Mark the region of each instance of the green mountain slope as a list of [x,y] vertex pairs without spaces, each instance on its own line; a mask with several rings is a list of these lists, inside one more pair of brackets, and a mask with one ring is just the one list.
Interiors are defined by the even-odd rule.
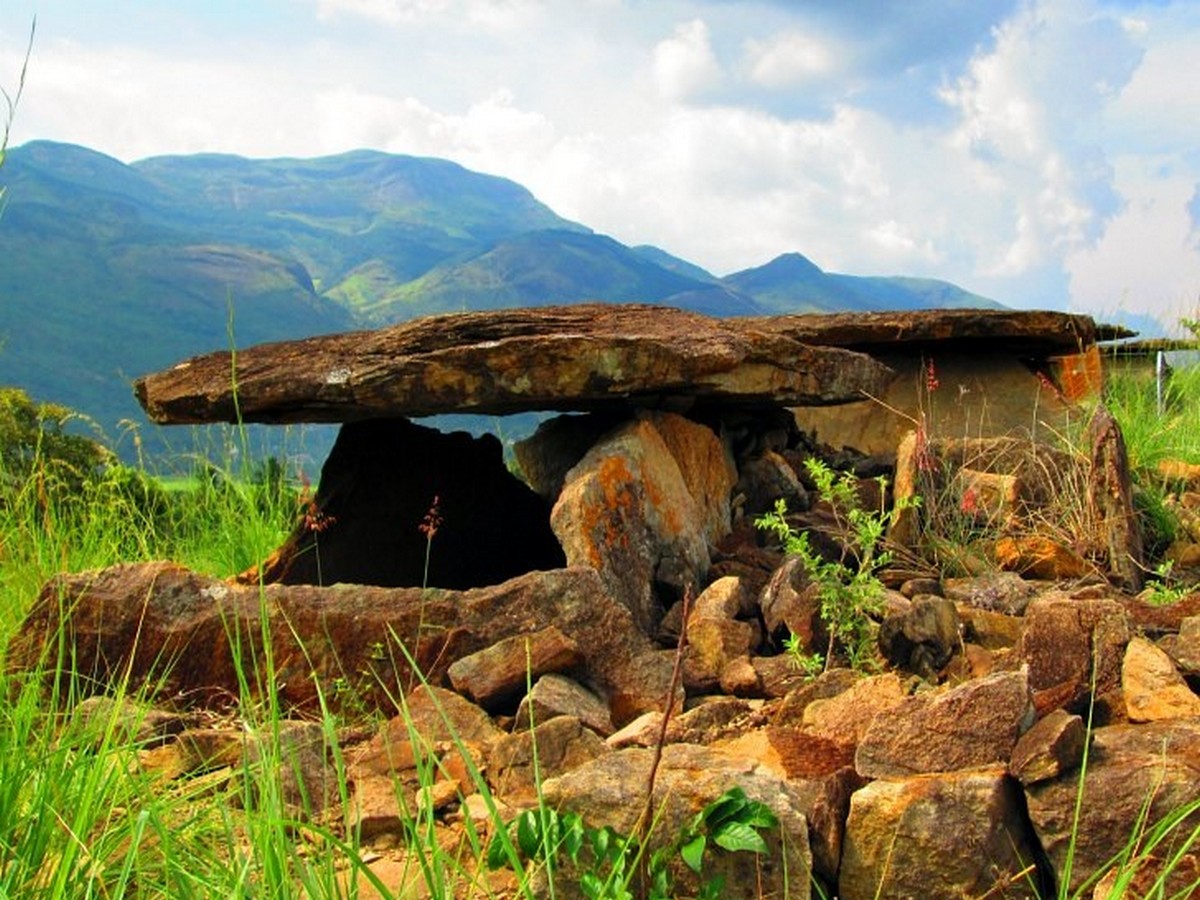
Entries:
[[173,225],[173,212],[152,183],[114,160],[73,147],[60,154],[53,148],[35,146],[30,154],[11,150],[2,173],[9,192],[0,224],[4,263],[0,268],[0,383],[21,386],[38,398],[55,400],[86,412],[111,433],[121,419],[141,420],[140,411],[130,394],[129,382],[136,375],[172,364],[183,356],[228,345],[231,326],[241,344],[351,328],[353,320],[345,310],[317,294],[305,269],[293,259],[250,246],[222,242],[219,235]]
[[[385,299],[364,311],[379,321],[394,321],[432,312],[446,312],[571,303],[600,299],[611,302],[663,302],[688,307],[687,297],[694,293],[710,294],[714,285],[665,268],[607,236],[556,229],[524,233],[498,242],[484,252],[469,259],[449,262],[392,291]],[[743,314],[752,311],[732,303],[719,314]],[[729,293],[717,289],[713,298]]]
[[558,228],[584,229],[557,216],[520,186],[508,180],[474,173],[446,160],[396,156],[373,151],[357,151],[325,158],[256,160],[213,154],[151,158],[134,164],[132,169],[154,181],[178,209],[186,210],[197,225],[236,234],[240,242],[293,256],[304,264],[322,291],[342,282],[350,272],[369,264],[384,264],[395,282],[409,281],[451,256],[473,252],[503,237],[535,229]]
[[[354,310],[448,258],[479,252],[500,237],[539,227],[581,228],[561,219],[513,182],[472,173],[453,163],[362,152],[315,160],[251,160],[217,155],[154,158],[129,166],[83,147],[36,141],[8,152],[0,177],[8,195],[0,226],[5,265],[0,268],[0,384],[11,384],[86,412],[111,434],[122,419],[145,422],[128,388],[132,378],[192,355],[235,343],[243,345],[350,329],[362,323]],[[351,274],[373,269],[384,274],[355,297],[321,289],[323,285],[345,285]]]
[[382,324],[431,313],[586,301],[659,302],[719,316],[830,310],[991,304],[946,282],[904,278],[865,278],[825,273],[797,253],[722,279],[652,246],[629,247],[558,216],[519,184],[469,171],[449,161],[358,151],[325,158],[252,160],[220,154],[157,157],[128,165],[85,148],[46,141],[10,149],[0,172],[0,190],[8,193],[0,221],[0,384],[23,387],[37,398],[68,404],[90,415],[111,433],[122,418],[145,423],[128,387],[133,377],[212,349]]
[[827,273],[798,252],[780,256],[765,265],[732,274],[721,280],[728,287],[750,297],[769,312],[775,314],[821,312],[971,307],[980,308],[1000,308],[1001,304],[939,280],[902,277],[866,277]]

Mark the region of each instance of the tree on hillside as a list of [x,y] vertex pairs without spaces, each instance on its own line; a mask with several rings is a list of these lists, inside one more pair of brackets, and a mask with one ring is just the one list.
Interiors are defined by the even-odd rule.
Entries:
[[34,476],[56,488],[78,490],[85,482],[100,473],[112,460],[112,453],[94,440],[65,430],[66,423],[80,416],[68,408],[57,404],[35,402],[24,391],[17,388],[0,388],[0,493],[27,483]]

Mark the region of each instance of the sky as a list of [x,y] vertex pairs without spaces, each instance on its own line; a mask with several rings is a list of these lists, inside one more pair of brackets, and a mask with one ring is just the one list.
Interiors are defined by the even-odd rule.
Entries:
[[1066,309],[1107,318],[1151,312],[1167,326],[1200,312],[1200,1],[1147,0],[281,0],[3,0],[0,10],[0,86],[14,92],[35,16],[36,33],[10,143],[43,138],[80,144],[128,162],[155,155],[217,151],[252,157],[312,157],[361,148],[451,159],[471,169],[516,180],[559,214],[630,245],[652,244],[722,276],[798,251],[829,272],[942,278],[1017,308]]

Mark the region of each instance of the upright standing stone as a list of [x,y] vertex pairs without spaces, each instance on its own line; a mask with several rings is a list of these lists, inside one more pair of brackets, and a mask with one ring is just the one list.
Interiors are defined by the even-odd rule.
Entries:
[[637,624],[648,634],[652,634],[668,605],[686,590],[698,591],[710,564],[703,513],[689,489],[679,466],[652,419],[643,418],[623,426],[597,443],[568,475],[565,486],[551,514],[551,524],[571,566],[588,566],[598,571],[607,590],[631,611]]

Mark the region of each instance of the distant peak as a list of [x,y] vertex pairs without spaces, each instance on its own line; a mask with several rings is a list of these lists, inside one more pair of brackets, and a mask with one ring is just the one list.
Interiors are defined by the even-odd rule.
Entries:
[[803,274],[823,274],[823,270],[800,252],[790,252],[778,256],[761,268],[765,270],[770,270],[776,273]]

